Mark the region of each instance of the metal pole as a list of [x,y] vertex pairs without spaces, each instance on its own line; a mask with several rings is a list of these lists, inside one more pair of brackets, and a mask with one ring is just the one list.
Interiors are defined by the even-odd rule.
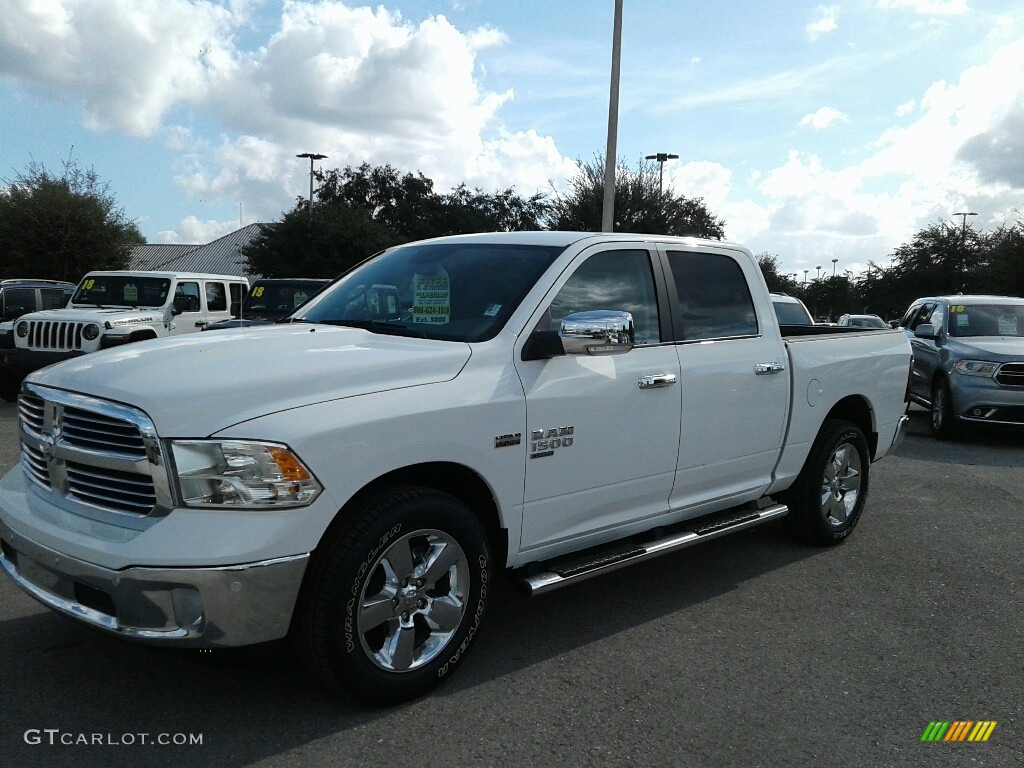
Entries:
[[602,218],[602,232],[612,232],[614,227],[615,168],[617,148],[617,131],[621,45],[622,12],[623,0],[615,0],[612,59],[608,125]]
[[310,156],[310,177],[309,196],[308,200],[309,204],[308,206],[310,219],[312,219],[312,207],[313,185],[313,158],[314,157]]

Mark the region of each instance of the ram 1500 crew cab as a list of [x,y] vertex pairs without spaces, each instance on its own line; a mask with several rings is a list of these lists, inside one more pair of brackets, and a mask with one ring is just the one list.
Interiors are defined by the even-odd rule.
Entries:
[[902,332],[796,327],[791,338],[782,336],[765,283],[750,252],[734,244],[648,235],[531,232],[467,235],[402,245],[366,261],[303,306],[286,324],[194,334],[80,356],[27,377],[19,401],[23,461],[0,482],[0,565],[23,590],[57,611],[124,637],[179,646],[234,646],[293,636],[317,676],[342,691],[376,702],[396,702],[430,690],[462,664],[482,625],[495,572],[508,572],[533,595],[781,517],[795,535],[812,544],[837,544],[853,530],[865,508],[871,464],[893,449],[905,422],[911,349]]

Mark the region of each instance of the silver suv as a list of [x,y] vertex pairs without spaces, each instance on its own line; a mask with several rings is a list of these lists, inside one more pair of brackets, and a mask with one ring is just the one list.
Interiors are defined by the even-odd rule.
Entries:
[[1024,298],[976,295],[923,297],[912,304],[901,321],[901,326],[910,337],[914,355],[911,399],[932,411],[931,428],[933,435],[940,439],[953,439],[965,423],[1010,427],[1024,427]]

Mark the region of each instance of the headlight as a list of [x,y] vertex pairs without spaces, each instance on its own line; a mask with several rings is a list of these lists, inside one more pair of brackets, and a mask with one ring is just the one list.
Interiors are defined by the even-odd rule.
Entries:
[[16,332],[19,337],[24,338],[28,335],[29,329],[29,325],[27,321],[22,321],[17,324]]
[[961,360],[955,363],[954,368],[957,372],[963,375],[992,377],[995,373],[1000,363],[974,360]]
[[249,441],[225,440],[221,441],[171,441],[178,487],[182,502],[189,507],[212,506],[255,509],[305,506],[311,504],[323,488],[297,457],[283,444]]
[[95,340],[99,336],[100,330],[99,326],[93,323],[85,326],[82,332],[83,338],[89,341]]

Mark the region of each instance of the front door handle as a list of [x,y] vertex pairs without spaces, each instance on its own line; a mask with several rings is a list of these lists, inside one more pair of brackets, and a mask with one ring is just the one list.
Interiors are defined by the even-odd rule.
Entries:
[[660,388],[674,385],[677,381],[677,375],[669,373],[646,375],[639,378],[638,385],[640,389]]
[[768,375],[783,372],[786,367],[784,363],[776,361],[771,362],[755,364],[754,369],[756,375]]

